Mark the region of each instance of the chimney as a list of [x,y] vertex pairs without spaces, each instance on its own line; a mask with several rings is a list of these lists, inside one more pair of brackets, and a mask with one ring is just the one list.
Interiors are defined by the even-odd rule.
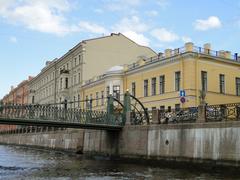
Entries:
[[223,57],[224,59],[225,55],[225,51],[223,50],[222,50],[218,51],[219,56],[218,54],[219,57]]
[[185,43],[185,51],[188,52],[192,52],[193,50],[193,46],[195,45],[191,42],[187,42],[189,43]]
[[225,58],[230,59],[231,59],[231,51],[225,51]]
[[193,46],[195,45],[191,42],[187,42],[186,44],[185,42],[185,51],[188,52],[192,52],[193,50]]
[[145,60],[143,59],[139,59],[137,62],[137,63],[139,66],[143,66],[145,64]]
[[164,53],[160,52],[159,51],[158,56],[159,58],[163,58],[164,57]]
[[51,62],[52,61],[46,61],[45,65],[48,66]]
[[14,88],[14,86],[11,86],[11,92]]
[[175,49],[174,50],[174,55],[175,55],[179,54],[179,48]]
[[172,50],[170,49],[166,49],[165,52],[165,56],[166,58],[171,57],[171,54]]
[[204,43],[204,53],[209,54],[210,54],[211,46],[211,44],[210,43],[206,43],[205,45]]

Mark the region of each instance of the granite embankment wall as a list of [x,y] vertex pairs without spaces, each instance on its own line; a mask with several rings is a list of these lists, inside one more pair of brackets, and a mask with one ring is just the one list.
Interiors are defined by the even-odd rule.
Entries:
[[122,157],[133,158],[160,159],[164,159],[180,161],[198,161],[196,162],[211,161],[220,164],[239,166],[240,152],[240,122],[222,122],[218,123],[188,124],[161,125],[141,126],[125,126],[121,132],[117,132],[101,130],[69,130],[52,132],[19,134],[10,134],[0,135],[0,143],[17,144],[39,146],[76,151],[82,151],[86,154],[92,154],[115,155]]
[[75,152],[83,152],[83,148],[84,130],[68,129],[66,130],[53,131],[37,132],[26,133],[10,134],[0,134],[0,143],[3,144],[21,145],[48,148],[59,150],[63,150]]

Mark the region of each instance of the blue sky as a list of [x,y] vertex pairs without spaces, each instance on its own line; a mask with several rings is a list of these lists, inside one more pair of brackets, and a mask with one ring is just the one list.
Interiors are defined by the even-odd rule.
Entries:
[[106,35],[112,32],[121,32],[138,43],[149,46],[158,52],[162,51],[167,48],[175,48],[183,46],[185,42],[191,41],[195,44],[201,46],[205,43],[210,42],[214,50],[229,50],[233,52],[239,52],[240,42],[240,0],[203,0],[196,1],[185,0],[181,1],[177,0],[90,0],[86,1],[80,0],[0,0],[0,59],[1,63],[0,80],[0,98],[6,94],[10,89],[11,84],[15,86],[30,75],[35,75],[39,73],[47,60],[51,60],[62,55],[79,42],[84,39]]

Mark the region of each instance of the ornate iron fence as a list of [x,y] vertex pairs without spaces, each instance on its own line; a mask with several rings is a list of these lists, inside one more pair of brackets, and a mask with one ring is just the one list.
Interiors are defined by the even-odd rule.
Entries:
[[[198,115],[198,108],[196,107],[190,107],[188,108],[175,109],[167,110],[159,110],[158,113],[158,120],[156,120],[160,123],[166,124],[169,123],[187,123],[196,122]],[[150,116],[150,122],[153,122],[153,116]],[[152,111],[150,111],[149,114],[152,114]]]
[[210,105],[206,106],[206,121],[209,122],[219,121],[236,120],[240,120],[240,103],[236,104],[232,104],[216,105]]
[[9,118],[7,119],[15,118],[19,118],[28,120],[33,119],[37,121],[38,120],[54,121],[70,123],[90,124],[101,124],[118,125],[122,125],[122,121],[121,116],[117,114],[112,116],[113,117],[109,118],[109,114],[107,112],[101,111],[85,110],[77,108],[68,108],[57,105],[51,105],[4,105],[0,107],[0,117]]

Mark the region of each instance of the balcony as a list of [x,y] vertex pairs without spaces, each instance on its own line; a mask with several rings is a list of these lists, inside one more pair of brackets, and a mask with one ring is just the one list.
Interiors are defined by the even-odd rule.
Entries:
[[60,72],[60,74],[69,74],[69,70],[61,69]]

